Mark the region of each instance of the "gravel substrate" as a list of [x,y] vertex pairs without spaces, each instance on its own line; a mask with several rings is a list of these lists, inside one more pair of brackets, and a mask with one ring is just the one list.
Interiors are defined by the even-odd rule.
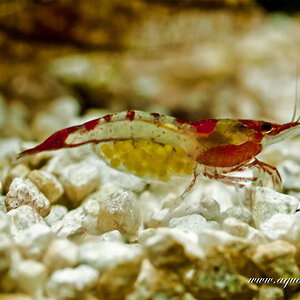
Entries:
[[[0,173],[3,195],[0,199],[0,262],[1,290],[6,293],[26,293],[19,299],[30,299],[25,294],[38,299],[241,299],[283,299],[284,295],[296,297],[299,285],[284,280],[300,277],[299,265],[300,259],[300,212],[296,212],[299,205],[299,141],[295,140],[269,149],[265,154],[269,161],[275,161],[284,179],[284,193],[279,193],[268,187],[254,187],[249,194],[217,182],[202,179],[198,180],[196,188],[182,201],[179,197],[191,178],[174,180],[169,183],[145,181],[132,175],[113,170],[97,157],[90,146],[41,153],[18,162],[14,160],[18,152],[25,147],[32,146],[13,139],[3,139],[0,143],[0,149],[5,148],[0,161]],[[248,279],[253,278],[273,278],[272,284],[262,284]],[[11,299],[3,294],[2,299]]]

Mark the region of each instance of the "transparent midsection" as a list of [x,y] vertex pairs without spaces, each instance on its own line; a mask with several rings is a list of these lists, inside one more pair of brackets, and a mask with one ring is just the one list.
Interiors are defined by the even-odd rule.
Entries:
[[106,143],[100,143],[94,146],[95,151],[107,164],[116,169],[133,174],[137,176],[142,177],[167,181],[174,175],[188,175],[192,174],[196,163],[194,159],[188,155],[186,151],[182,148],[174,146],[170,144],[163,144],[144,139],[142,140],[133,140],[129,139],[127,140],[110,142]]

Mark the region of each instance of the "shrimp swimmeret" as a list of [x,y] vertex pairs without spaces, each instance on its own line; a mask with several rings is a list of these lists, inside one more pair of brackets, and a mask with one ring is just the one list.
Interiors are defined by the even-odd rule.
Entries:
[[[300,124],[299,119],[285,124],[278,124],[261,121],[237,119],[206,119],[193,122],[154,113],[131,110],[119,113],[107,115],[80,125],[71,127],[58,131],[36,147],[23,151],[19,157],[44,151],[80,146],[89,143],[94,144],[94,150],[100,158],[113,168],[141,177],[168,181],[172,175],[193,175],[193,180],[185,192],[189,191],[193,186],[199,174],[211,179],[215,179],[227,184],[242,186],[247,182],[253,182],[257,184],[263,184],[265,178],[270,176],[275,187],[281,187],[281,177],[276,168],[258,160],[256,156],[267,146],[294,136],[300,133]],[[257,177],[239,177],[227,175],[230,173],[243,171],[248,169],[255,169],[260,171]]]

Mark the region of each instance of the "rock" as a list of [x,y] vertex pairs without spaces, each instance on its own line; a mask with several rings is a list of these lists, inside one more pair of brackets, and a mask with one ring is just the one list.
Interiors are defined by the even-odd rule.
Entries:
[[41,258],[54,236],[53,232],[51,230],[47,225],[41,224],[35,224],[22,231],[17,235],[14,236],[14,241],[25,257],[30,258],[37,260]]
[[205,259],[197,261],[197,263],[194,268],[187,272],[184,280],[188,290],[189,290],[196,299],[245,299],[252,300],[256,295],[258,290],[256,286],[248,282],[248,278],[238,274],[231,264],[228,254],[216,249],[214,249],[208,253]]
[[18,265],[17,270],[17,280],[18,286],[20,290],[36,297],[40,299],[43,294],[43,286],[47,276],[47,271],[44,265],[36,261],[32,260],[24,260]]
[[210,249],[216,247],[221,247],[227,245],[233,244],[237,244],[246,245],[250,243],[250,241],[248,241],[244,238],[234,236],[226,232],[221,230],[205,229],[200,233],[199,238],[199,244],[203,249],[207,253],[209,253]]
[[61,173],[60,180],[63,185],[66,194],[72,203],[77,204],[81,201],[87,196],[94,191],[99,187],[99,180],[100,178],[98,166],[94,164],[88,160],[84,160],[84,161],[66,166]]
[[266,242],[266,240],[264,236],[260,231],[237,219],[232,217],[228,218],[223,221],[223,230],[224,230],[230,234],[238,237],[245,238],[251,242],[252,243],[257,243],[257,244]]
[[182,217],[178,218],[174,218],[170,220],[169,225],[170,228],[176,228],[184,230],[191,231],[198,235],[199,234],[200,234],[203,229],[218,229],[219,225],[218,223],[210,222],[206,221],[206,219],[200,215],[198,214],[192,214]]
[[99,234],[99,231],[97,227],[97,222],[99,218],[98,214],[99,212],[99,202],[92,200],[87,200],[89,201],[85,201],[82,206],[83,210],[84,213],[86,217],[82,219],[83,223],[82,224],[85,229],[86,229],[88,233],[95,234]]
[[259,291],[258,300],[284,300],[284,294],[283,290],[279,287],[263,284],[259,289]]
[[289,160],[285,160],[278,165],[278,170],[279,170],[282,177],[283,184],[285,189],[288,190],[300,190],[299,175],[300,177],[300,166],[293,160],[287,159]]
[[107,241],[120,242],[120,243],[124,242],[124,239],[121,233],[117,230],[114,230],[107,232],[101,235],[99,240],[102,241]]
[[79,260],[79,250],[76,244],[66,239],[57,239],[52,241],[47,250],[43,258],[43,262],[47,267],[51,271],[58,269],[62,269],[70,267],[73,267],[77,265]]
[[118,192],[109,195],[105,200],[100,203],[98,219],[98,223],[97,224],[99,231],[103,233],[109,231],[114,230],[118,230],[122,233],[130,235],[136,236],[141,223],[140,211],[138,203],[135,196],[132,192]]
[[65,215],[63,219],[52,224],[52,230],[56,233],[58,237],[69,237],[73,235],[88,233],[95,234],[99,233],[97,227],[97,221],[99,209],[99,205],[97,201],[93,200],[89,200],[81,206],[76,209],[72,210]]
[[181,266],[185,266],[190,264],[197,259],[203,257],[203,253],[202,249],[198,245],[198,239],[197,235],[192,232],[185,232],[182,230],[175,228],[157,228],[153,234],[149,236],[149,238],[145,239],[143,245],[147,251],[149,259],[154,266],[159,268],[164,267],[172,267],[176,268]]
[[112,184],[120,189],[122,189],[138,193],[142,192],[144,190],[147,183],[146,181],[138,177],[131,174],[127,174],[114,169],[108,166],[102,161],[98,159],[99,168],[101,176],[101,182],[103,182],[103,184]]
[[[11,163],[9,159],[5,158],[0,158],[0,179],[2,187],[2,191],[3,189],[3,183],[5,182],[9,172],[11,168]],[[2,194],[3,190],[1,193]]]
[[118,242],[104,241],[106,242],[94,242],[86,243],[82,244],[79,248],[79,259],[80,263],[86,264],[92,266],[102,272],[106,270],[110,270],[115,268],[119,265],[131,264],[134,265],[138,264],[143,259],[143,253],[142,248],[138,245],[130,244],[126,244]]
[[270,188],[266,187],[257,187],[254,194],[253,199],[253,216],[256,226],[259,226],[266,221],[276,214],[290,214],[295,212],[299,204],[299,200],[295,197],[279,193]]
[[21,141],[19,138],[11,137],[13,138],[9,138],[1,140],[0,141],[0,159],[6,158],[11,159],[15,159],[17,155],[17,154],[21,152]]
[[156,230],[157,229],[151,228],[146,228],[148,229],[140,230],[138,236],[138,241],[140,244],[144,244],[147,239],[155,234]]
[[295,259],[296,248],[292,245],[287,242],[278,240],[267,244],[262,245],[258,245],[255,252],[252,257],[253,262],[257,265],[257,267],[263,271],[268,277],[272,277],[276,279],[281,278],[297,278],[300,276],[300,272],[297,266]]
[[[129,253],[124,252],[124,258],[120,260],[120,252],[115,256],[117,260],[114,266],[111,263],[110,267],[106,266],[105,271],[100,275],[99,281],[97,285],[98,295],[100,299],[125,299],[127,294],[132,290],[136,280],[140,272],[140,268],[143,256],[143,253],[139,247],[133,248],[132,246],[132,253],[130,258]],[[112,259],[107,256],[103,256],[102,259],[108,258],[108,260]],[[115,248],[116,253],[120,250]],[[126,246],[131,246],[132,245],[124,245]],[[130,248],[128,247],[127,252]],[[121,247],[119,243],[119,248]]]
[[157,197],[152,193],[150,191],[146,190],[139,195],[139,203],[141,210],[141,217],[146,227],[159,227],[167,214],[169,213],[169,208],[162,208],[162,204],[159,200],[159,197]]
[[34,118],[32,122],[32,127],[35,137],[40,140],[43,140],[50,136],[52,133],[63,128],[70,126],[70,121],[78,114],[79,104],[77,100],[70,96],[65,96],[55,100],[49,107],[42,111],[37,113]]
[[27,178],[31,180],[38,188],[47,198],[50,202],[51,203],[53,203],[57,201],[62,195],[64,190],[61,184],[56,178],[55,176],[51,174],[41,170],[33,170],[28,174]]
[[[11,263],[11,251],[13,247],[13,244],[11,239],[8,234],[2,233],[1,231],[0,236],[0,274],[8,270],[9,270]],[[0,277],[1,279],[1,275]]]
[[79,116],[78,115],[80,111],[80,106],[77,99],[69,95],[65,96],[63,96],[55,99],[51,104],[50,109],[49,107],[49,112],[61,119],[70,120],[71,120],[77,116]]
[[169,215],[170,209],[168,208],[163,208],[165,209],[158,210],[154,212],[153,213],[150,219],[146,222],[146,226],[151,228],[155,228],[163,226],[168,224],[168,222],[170,214]]
[[279,214],[275,215],[270,219],[263,223],[260,227],[261,232],[270,240],[285,240],[293,243],[297,243],[300,238],[300,212],[295,213],[297,214],[291,215],[287,215]]
[[100,203],[101,202],[105,200],[110,194],[118,192],[123,192],[124,190],[110,183],[103,183],[105,184],[101,184],[100,189],[93,193],[88,196],[85,200],[86,201],[91,200],[95,200]]
[[7,217],[5,213],[1,211],[0,212],[0,233],[4,233],[8,234],[10,233],[9,226],[9,222]]
[[[30,164],[32,164],[37,167],[41,164],[41,161],[47,161],[47,163],[43,166],[41,170],[46,172],[52,174],[58,178],[61,183],[61,177],[64,169],[69,165],[74,163],[74,161],[70,153],[72,149],[59,149],[54,152],[52,151],[47,151],[39,153],[31,157],[27,158],[30,159]],[[81,146],[84,147],[86,146]]]
[[215,200],[211,198],[207,197],[203,197],[205,198],[199,200],[199,198],[197,197],[188,197],[183,201],[169,214],[169,218],[180,217],[188,215],[196,214],[200,214],[202,216],[207,220],[219,220],[220,214],[220,207],[219,203]]
[[24,178],[29,174],[30,170],[26,165],[22,164],[19,164],[17,165],[11,169],[7,175],[4,185],[4,189],[6,192],[8,191],[10,186],[12,182],[15,177],[20,177]]
[[64,206],[60,205],[52,205],[51,208],[51,210],[48,216],[44,219],[46,223],[50,226],[56,222],[63,219],[66,214],[68,213],[68,209]]
[[17,177],[13,179],[8,192],[6,196],[5,203],[7,211],[14,209],[22,205],[29,205],[33,207],[43,218],[48,215],[50,211],[50,204],[48,200],[38,189],[29,179],[19,178],[21,177]]
[[3,196],[0,195],[0,212],[7,213],[6,207],[5,204],[5,198],[7,197]]
[[260,229],[262,233],[263,233],[265,237],[271,240],[280,240],[295,241],[294,237],[292,237],[291,233],[292,233],[295,221],[294,220],[294,216],[292,215],[280,214],[275,214],[269,219],[260,225]]
[[251,225],[253,223],[253,219],[252,214],[249,209],[239,206],[234,206],[230,207],[223,212],[222,212],[220,217],[223,221],[224,220],[229,217],[233,217],[241,221]]
[[154,268],[152,264],[148,260],[144,260],[142,264],[141,269],[135,284],[134,289],[127,297],[126,299],[131,300],[137,300],[160,299],[176,299],[191,300],[195,300],[191,295],[191,298],[185,298],[185,288],[178,272],[167,269],[158,269]]
[[231,217],[229,217],[223,221],[223,229],[230,234],[236,236],[240,237],[244,237],[244,238],[248,236],[250,226],[248,224],[241,221],[235,218]]
[[177,193],[172,192],[168,194],[164,197],[163,201],[163,208],[168,208],[172,210],[177,207],[182,203],[182,199],[180,197]]
[[58,270],[53,273],[46,284],[46,291],[47,295],[54,298],[58,300],[71,299],[78,298],[96,285],[99,274],[97,270],[89,266],[81,265],[75,268],[66,268],[62,270]]
[[33,225],[38,224],[45,224],[45,223],[40,215],[31,206],[25,205],[23,205],[15,209],[11,210],[7,213],[10,223],[10,230],[13,237],[15,237],[22,234],[23,231],[32,227]]

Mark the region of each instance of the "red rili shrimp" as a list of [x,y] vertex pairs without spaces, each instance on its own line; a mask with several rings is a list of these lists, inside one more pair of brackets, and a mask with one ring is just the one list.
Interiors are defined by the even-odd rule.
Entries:
[[[258,160],[256,157],[266,146],[296,135],[300,133],[300,124],[299,119],[285,124],[278,124],[261,121],[237,119],[207,119],[193,122],[159,114],[132,110],[119,113],[107,115],[80,125],[71,127],[58,131],[36,147],[23,151],[19,157],[44,151],[80,146],[91,142],[94,146],[94,151],[110,166],[121,171],[128,172],[140,177],[163,180],[169,180],[172,175],[194,175],[193,180],[185,192],[190,191],[194,184],[199,174],[211,179],[215,179],[227,184],[242,186],[249,181],[258,184],[263,184],[266,178],[272,178],[275,187],[281,187],[281,177],[276,168]],[[258,176],[246,177],[229,176],[229,173],[242,171],[247,169],[258,170]]]

